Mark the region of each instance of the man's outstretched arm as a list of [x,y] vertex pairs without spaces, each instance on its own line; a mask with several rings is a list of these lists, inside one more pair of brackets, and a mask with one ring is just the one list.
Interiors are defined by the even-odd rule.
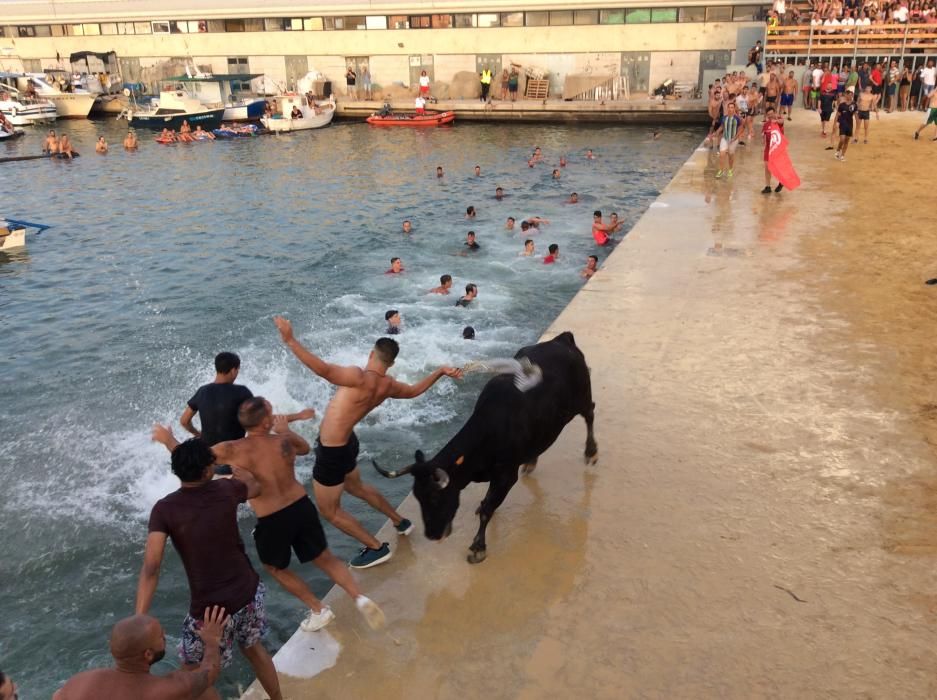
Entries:
[[416,384],[411,385],[396,381],[395,380],[390,393],[390,398],[403,399],[408,399],[418,397],[431,387],[443,376],[448,376],[459,380],[464,375],[461,369],[446,367],[441,367]]
[[278,329],[284,343],[302,363],[323,379],[335,385],[351,387],[356,387],[360,385],[363,375],[362,369],[355,367],[343,367],[326,362],[305,348],[299,341],[295,339],[290,321],[280,317],[274,317],[274,322]]

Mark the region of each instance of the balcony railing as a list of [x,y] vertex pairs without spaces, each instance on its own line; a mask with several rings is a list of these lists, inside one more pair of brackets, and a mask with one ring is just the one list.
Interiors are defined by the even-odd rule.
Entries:
[[766,54],[809,57],[830,55],[845,56],[889,55],[897,58],[916,54],[932,55],[937,53],[937,25],[905,24],[875,24],[866,26],[820,26],[800,25],[769,28],[766,39]]

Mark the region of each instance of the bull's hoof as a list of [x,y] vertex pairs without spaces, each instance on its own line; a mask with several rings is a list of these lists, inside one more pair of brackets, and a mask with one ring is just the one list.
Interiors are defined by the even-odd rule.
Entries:
[[521,473],[524,475],[529,475],[534,472],[537,466],[537,462],[532,462],[530,463],[526,463],[521,466]]
[[480,550],[471,550],[467,558],[468,563],[473,564],[481,563],[486,559],[487,555],[486,549],[482,549]]
[[584,459],[585,465],[595,465],[598,460],[598,453],[596,452],[590,455],[585,453]]

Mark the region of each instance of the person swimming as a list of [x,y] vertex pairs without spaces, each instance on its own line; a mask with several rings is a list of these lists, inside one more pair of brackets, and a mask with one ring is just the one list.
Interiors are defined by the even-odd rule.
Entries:
[[480,176],[481,174],[481,169],[479,165],[475,165],[474,168],[474,173],[476,177]]
[[440,285],[430,290],[432,294],[448,295],[453,284],[451,275],[447,274],[443,274],[440,278]]
[[505,229],[508,230],[514,230],[515,224],[515,219],[516,218],[508,216],[506,222]]
[[402,224],[402,232],[405,234],[410,234],[412,231],[412,225],[410,220],[404,220]]
[[436,171],[436,177],[441,179],[444,175],[443,169],[441,166],[437,166]]
[[476,211],[474,206],[467,206],[465,218],[468,219],[476,219]]
[[559,162],[560,167],[566,167],[567,163],[567,158],[566,160],[565,156],[561,156]]
[[405,272],[402,261],[399,257],[393,257],[390,261],[391,267],[384,274],[399,274]]
[[466,236],[466,240],[464,244],[465,249],[470,252],[475,252],[480,249],[480,245],[476,241],[476,232],[469,230]]
[[587,279],[591,278],[597,270],[598,257],[594,255],[589,255],[587,259],[586,265],[580,272],[581,276]]
[[496,187],[495,194],[495,199],[499,201],[503,200],[504,196],[503,188],[500,187]]
[[559,245],[554,243],[549,245],[548,250],[549,254],[543,258],[543,264],[554,264],[558,260],[559,256]]
[[477,286],[472,283],[468,283],[465,288],[465,295],[458,300],[455,305],[462,307],[466,307],[477,297],[478,293]]
[[570,196],[566,203],[570,204],[574,204],[578,203],[579,199],[578,198],[578,193],[574,192],[570,194]]
[[518,255],[525,257],[531,257],[535,255],[535,242],[531,239],[526,239],[524,242],[524,250]]
[[393,335],[400,334],[401,330],[400,326],[401,318],[398,310],[392,309],[385,312],[385,320],[388,324],[384,334],[389,335]]
[[596,157],[594,154],[592,149],[587,149],[585,157],[586,159],[591,160],[595,159]]
[[555,168],[552,172],[552,179],[556,180],[560,179],[560,170]]
[[475,329],[471,326],[466,326],[462,332],[462,338],[466,340],[475,340]]
[[134,131],[128,131],[127,135],[123,142],[123,147],[127,150],[133,150],[137,149],[138,145],[137,138]]

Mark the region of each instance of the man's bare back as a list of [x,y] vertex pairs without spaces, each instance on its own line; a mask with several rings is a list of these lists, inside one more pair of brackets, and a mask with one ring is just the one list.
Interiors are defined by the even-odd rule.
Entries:
[[54,695],[54,700],[100,700],[104,696],[112,698],[134,698],[134,700],[188,700],[199,697],[210,686],[200,681],[195,683],[194,673],[189,671],[177,671],[166,676],[159,676],[140,673],[130,674],[115,668],[90,670],[79,674],[69,680],[68,684]]
[[[217,444],[212,449],[219,463],[226,463],[249,472],[257,481],[260,487],[260,494],[249,501],[257,516],[262,517],[278,511],[292,504],[306,495],[305,489],[295,476],[295,459],[297,455],[307,454],[310,448],[304,439],[290,431],[285,416],[275,416],[271,415],[255,427],[247,429],[247,437]],[[270,433],[271,426],[274,432]]]

